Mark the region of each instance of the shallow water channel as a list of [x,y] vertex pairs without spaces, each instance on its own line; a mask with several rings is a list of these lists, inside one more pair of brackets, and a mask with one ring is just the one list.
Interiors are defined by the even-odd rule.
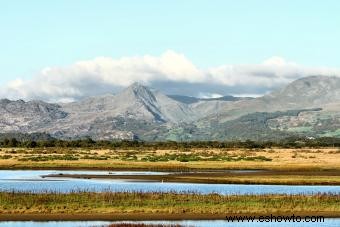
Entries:
[[[340,193],[340,186],[303,186],[281,185],[252,185],[230,184],[207,184],[185,183],[166,183],[150,181],[116,179],[96,179],[92,178],[88,179],[68,178],[62,176],[66,174],[77,175],[126,175],[161,175],[170,173],[156,172],[148,172],[120,171],[111,172],[105,171],[81,171],[25,170],[0,170],[0,191],[21,191],[40,192],[53,191],[65,193],[72,191],[93,191],[97,192],[104,191],[115,191],[113,192],[126,191],[153,192],[192,192],[205,194],[210,193],[216,193],[226,195],[233,194],[237,194],[241,195],[246,194],[305,194],[328,193]],[[41,177],[52,174],[56,174],[61,176],[57,178],[47,177]]]

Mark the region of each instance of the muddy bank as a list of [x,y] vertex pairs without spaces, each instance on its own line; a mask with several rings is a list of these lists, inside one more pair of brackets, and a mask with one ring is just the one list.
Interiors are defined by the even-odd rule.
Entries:
[[44,178],[53,179],[62,178],[89,179],[104,179],[123,180],[136,181],[159,182],[172,182],[195,183],[218,184],[259,184],[282,185],[340,185],[340,171],[336,170],[326,171],[275,171],[261,170],[255,171],[241,170],[239,171],[215,171],[193,172],[171,173],[167,175],[116,175],[118,174],[109,175],[71,174],[54,174],[42,176]]

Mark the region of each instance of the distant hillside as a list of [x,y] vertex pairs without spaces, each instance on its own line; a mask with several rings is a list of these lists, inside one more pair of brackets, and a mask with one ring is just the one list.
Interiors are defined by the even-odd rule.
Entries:
[[0,133],[0,141],[2,141],[6,139],[15,139],[18,141],[24,142],[27,141],[49,141],[55,139],[49,135],[45,133],[34,133],[30,134],[16,133]]

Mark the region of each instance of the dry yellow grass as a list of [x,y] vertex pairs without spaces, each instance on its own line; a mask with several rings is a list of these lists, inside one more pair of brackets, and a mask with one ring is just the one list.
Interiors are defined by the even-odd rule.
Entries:
[[[320,170],[327,169],[340,170],[340,152],[338,148],[330,148],[312,149],[308,148],[298,149],[279,149],[281,148],[252,150],[244,149],[193,149],[189,151],[165,150],[150,151],[146,150],[138,151],[116,150],[94,150],[72,149],[63,149],[62,152],[74,155],[79,154],[86,151],[88,155],[97,156],[113,156],[107,160],[94,160],[90,159],[68,160],[59,160],[41,161],[37,162],[33,161],[20,161],[19,159],[25,156],[24,151],[30,154],[32,152],[42,157],[47,157],[53,148],[49,148],[44,150],[40,153],[32,149],[21,149],[7,148],[0,151],[0,157],[4,155],[12,155],[11,159],[0,159],[0,168],[4,169],[13,168],[23,169],[26,168],[67,168],[74,169],[78,168],[91,169],[164,169],[168,170],[191,169],[257,169],[280,170]],[[176,153],[185,154],[207,154],[244,156],[248,157],[263,156],[273,161],[192,161],[187,162],[171,161],[159,161],[155,162],[141,161],[123,161],[119,159],[114,159],[114,155],[123,155],[128,152],[135,152],[139,159],[148,155],[159,156]],[[14,150],[21,152],[15,153],[9,153]],[[62,155],[62,153],[56,155]]]
[[35,194],[29,193],[12,193],[0,192],[0,215],[13,214],[83,214],[104,214],[127,213],[141,213],[145,215],[156,213],[161,213],[165,215],[180,214],[220,214],[224,215],[232,213],[236,214],[252,214],[289,213],[294,214],[302,212],[311,214],[321,212],[339,216],[340,212],[340,208],[338,205],[340,198],[339,194],[301,195],[228,195],[227,196],[214,194],[203,195],[199,194],[156,193],[152,192],[148,193],[132,192],[106,192],[100,193],[82,192],[78,192],[66,194],[52,193]]

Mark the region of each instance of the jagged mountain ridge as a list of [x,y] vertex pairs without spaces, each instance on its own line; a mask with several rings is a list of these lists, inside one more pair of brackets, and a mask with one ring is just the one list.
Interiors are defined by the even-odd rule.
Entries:
[[[259,138],[259,134],[274,136],[282,136],[294,133],[300,133],[310,136],[322,136],[327,135],[340,136],[340,77],[315,76],[300,79],[279,90],[258,98],[199,99],[192,102],[184,102],[161,93],[161,92],[136,83],[116,95],[110,94],[88,98],[78,102],[63,104],[52,104],[39,101],[25,102],[21,100],[13,101],[5,99],[0,101],[0,127],[1,133],[11,133],[15,132],[28,133],[47,133],[57,138],[68,139],[91,137],[95,139],[133,139],[138,138],[148,140],[175,140],[216,139],[220,140],[232,138],[236,139]],[[298,110],[295,115],[287,110]],[[240,133],[249,129],[253,131],[249,133]],[[258,112],[279,113],[270,115]],[[275,116],[269,118],[263,116]],[[314,110],[308,111],[309,107]]]

